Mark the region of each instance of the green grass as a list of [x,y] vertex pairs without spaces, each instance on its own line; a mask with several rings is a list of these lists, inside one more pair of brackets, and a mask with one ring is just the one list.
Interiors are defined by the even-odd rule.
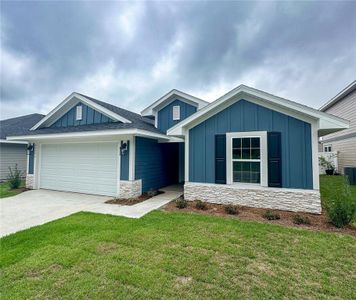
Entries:
[[58,299],[150,299],[154,298],[219,299],[287,299],[291,298],[298,299],[356,299],[356,238],[348,235],[318,232],[226,218],[184,213],[171,213],[155,211],[140,219],[131,219],[88,213],[80,213],[40,226],[2,238],[0,259],[1,277],[0,283],[1,299],[28,299],[35,298]]
[[[2,182],[4,183],[0,183],[0,198],[4,198],[14,196],[20,193],[22,191],[18,189],[13,190],[11,189],[10,188],[8,182]],[[24,182],[21,186],[22,187],[24,186]]]
[[[320,178],[320,188],[321,198],[324,202],[325,203],[333,200],[334,197],[342,191],[345,178],[344,176],[333,176],[321,175]],[[356,185],[350,185],[350,189],[353,196],[354,197],[356,198]]]

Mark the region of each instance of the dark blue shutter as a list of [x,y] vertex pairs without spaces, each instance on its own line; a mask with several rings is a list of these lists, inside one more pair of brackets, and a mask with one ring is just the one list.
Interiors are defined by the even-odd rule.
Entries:
[[215,183],[222,184],[226,184],[226,135],[224,134],[220,134],[215,136]]
[[268,187],[282,187],[282,171],[281,150],[281,132],[268,132]]

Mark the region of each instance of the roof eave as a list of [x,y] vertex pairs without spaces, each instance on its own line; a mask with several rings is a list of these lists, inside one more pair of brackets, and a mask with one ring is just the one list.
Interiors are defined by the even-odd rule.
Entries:
[[331,107],[337,103],[349,94],[354,90],[356,89],[356,80],[347,86],[335,96],[324,104],[324,105],[319,108],[319,110],[324,112]]
[[25,141],[29,142],[33,141],[52,140],[72,139],[83,138],[109,137],[129,135],[133,135],[164,140],[168,140],[172,139],[169,136],[162,134],[152,132],[145,130],[139,129],[133,128],[135,129],[125,129],[103,130],[84,131],[78,132],[57,133],[45,134],[33,134],[18,136],[8,136],[6,140],[9,141]]

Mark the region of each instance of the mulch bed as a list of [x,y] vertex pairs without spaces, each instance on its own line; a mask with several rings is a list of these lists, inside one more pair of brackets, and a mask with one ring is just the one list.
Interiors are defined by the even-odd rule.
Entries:
[[21,187],[23,188],[13,189],[9,190],[12,192],[20,193],[31,190],[25,187]]
[[127,205],[129,206],[134,205],[147,200],[157,195],[164,193],[163,191],[158,191],[155,193],[144,193],[138,197],[134,198],[118,198],[109,200],[104,203],[110,204]]
[[[207,203],[207,210],[196,209],[195,205],[196,201],[188,201],[188,205],[186,208],[182,209],[177,208],[173,200],[161,209],[166,211],[183,212],[198,213],[207,215],[220,216],[239,219],[242,220],[256,221],[271,224],[278,224],[287,226],[320,231],[333,232],[337,232],[356,236],[356,226],[350,225],[343,228],[338,228],[329,223],[325,212],[319,215],[308,213],[299,213],[270,209],[254,208],[238,206],[238,215],[230,215],[225,212],[225,205]],[[292,222],[295,215],[298,215],[309,218],[311,225],[298,225]],[[280,218],[279,220],[266,220],[263,216],[268,210],[279,214]]]

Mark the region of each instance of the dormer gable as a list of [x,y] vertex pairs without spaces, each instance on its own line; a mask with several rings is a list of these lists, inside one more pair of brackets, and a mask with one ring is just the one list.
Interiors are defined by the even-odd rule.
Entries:
[[42,128],[57,127],[63,127],[96,124],[116,122],[127,123],[131,123],[131,121],[110,110],[86,97],[83,95],[74,92],[70,95],[40,121],[30,129],[34,130]]
[[155,126],[162,131],[165,132],[170,128],[193,114],[200,109],[208,105],[208,102],[193,96],[177,90],[172,90],[146,108],[141,112],[142,116],[151,117],[155,118]]

